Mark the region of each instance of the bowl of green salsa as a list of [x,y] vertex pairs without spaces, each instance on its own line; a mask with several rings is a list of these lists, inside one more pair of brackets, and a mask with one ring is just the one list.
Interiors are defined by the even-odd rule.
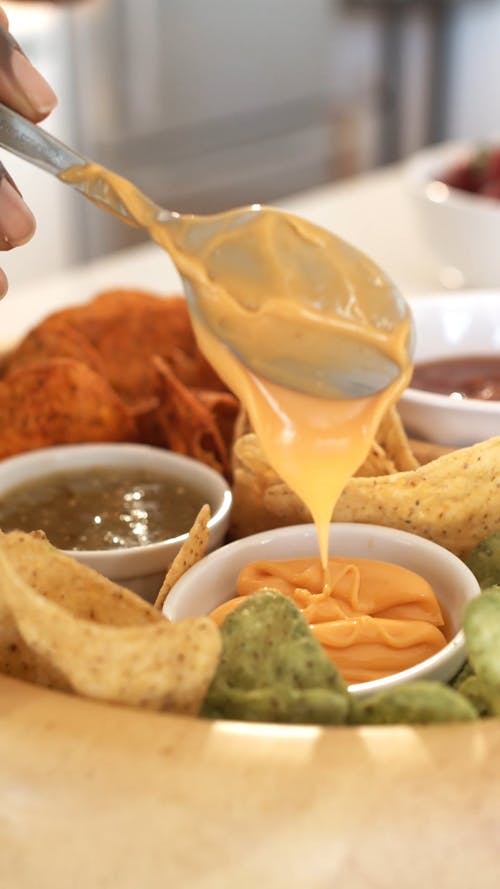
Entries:
[[211,550],[223,542],[229,520],[231,493],[226,481],[219,473],[196,460],[151,446],[131,444],[85,444],[58,446],[29,452],[3,461],[0,465],[0,529],[5,532],[17,529],[29,532],[42,530],[53,545],[108,577],[150,599],[155,597],[167,569],[186,538],[201,507],[208,502],[212,516],[209,523]]

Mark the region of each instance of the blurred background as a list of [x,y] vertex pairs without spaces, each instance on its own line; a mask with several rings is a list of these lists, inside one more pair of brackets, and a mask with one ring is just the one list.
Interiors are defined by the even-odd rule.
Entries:
[[[247,202],[269,202],[401,160],[425,144],[456,138],[483,139],[496,127],[500,73],[500,0],[139,0],[82,0],[78,3],[4,2],[16,39],[59,94],[59,106],[45,127],[92,158],[132,180],[162,205],[181,211],[211,212]],[[106,217],[57,181],[11,157],[7,165],[38,218],[38,236],[21,251],[13,251],[5,264],[10,277],[20,283],[139,242],[143,235]]]

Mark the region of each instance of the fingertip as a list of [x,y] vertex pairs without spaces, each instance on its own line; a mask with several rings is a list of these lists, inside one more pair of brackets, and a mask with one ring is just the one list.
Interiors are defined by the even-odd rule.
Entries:
[[29,117],[36,122],[45,118],[57,106],[57,97],[51,86],[25,55],[20,50],[14,50],[11,55],[10,64],[14,81],[22,92],[25,102],[29,105],[31,113]]
[[42,120],[57,106],[57,97],[54,91],[43,75],[31,62],[8,29],[0,21],[0,96],[5,103],[34,122]]
[[5,171],[0,171],[0,234],[3,238],[0,249],[7,250],[24,244],[30,240],[35,233],[36,221],[32,212],[25,203],[20,194]]
[[39,123],[45,120],[52,112],[58,105],[58,100],[56,96],[54,101],[51,105],[44,108],[38,108],[33,110],[31,114],[31,120],[35,123]]

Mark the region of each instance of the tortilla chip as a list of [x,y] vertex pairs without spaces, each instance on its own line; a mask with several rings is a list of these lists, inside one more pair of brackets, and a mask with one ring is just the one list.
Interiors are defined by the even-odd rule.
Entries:
[[375,523],[408,531],[438,543],[462,558],[484,538],[500,528],[500,486],[498,481],[500,466],[500,438],[493,438],[468,448],[449,453],[416,470],[372,479],[355,478],[349,482],[340,498],[334,513],[334,521]]
[[280,482],[280,478],[268,462],[263,452],[257,437],[254,433],[247,433],[237,439],[234,445],[233,452],[233,467],[236,476],[239,473],[246,474],[254,480],[255,486],[263,492],[271,486]]
[[354,475],[361,477],[371,477],[390,474],[400,471],[415,469],[420,465],[413,453],[401,420],[395,407],[391,407],[383,417],[376,434],[375,439],[365,460]]
[[[500,527],[500,486],[498,482],[500,467],[500,438],[495,438],[465,449],[451,452],[415,470],[370,478],[358,477],[350,480],[340,498],[333,516],[334,521],[371,523],[405,530],[434,541],[461,557],[465,556],[473,547]],[[278,477],[266,462],[254,436],[245,436],[236,443],[231,534],[239,536],[284,525],[308,522],[311,518],[303,503]]]
[[[394,465],[395,471],[404,471],[416,469],[419,465],[419,461],[416,458],[412,450],[400,417],[395,407],[391,407],[383,417],[376,434],[376,442],[385,452]],[[363,473],[365,476],[369,473]]]
[[229,446],[224,440],[212,409],[205,402],[179,380],[169,366],[158,356],[152,359],[158,373],[161,387],[159,404],[155,412],[155,425],[161,432],[161,444],[178,453],[193,457],[227,476],[230,470],[230,453]]
[[164,297],[140,290],[118,289],[100,293],[90,303],[60,312],[58,316],[84,336],[99,355],[108,381],[126,402],[132,404],[153,394],[156,389],[156,371],[151,361],[152,356],[157,355],[167,362],[175,375],[184,385],[220,389],[226,389],[198,349],[192,329],[185,297]]
[[422,441],[414,439],[409,439],[409,443],[412,451],[419,465],[422,465],[430,462],[445,454],[452,452],[453,448],[429,442]]
[[84,335],[63,318],[55,315],[49,317],[28,333],[9,357],[5,367],[5,372],[9,373],[21,368],[52,358],[69,358],[83,363],[98,374],[104,375],[104,368],[103,363],[98,353]]
[[222,625],[223,653],[200,714],[207,717],[296,723],[343,724],[346,718],[349,700],[345,683],[314,637],[299,610],[290,600],[273,590],[263,590],[249,597],[228,616]]
[[69,557],[53,546],[42,532],[27,533],[22,531],[13,531],[8,533],[0,533],[0,553],[4,553],[21,578],[41,596],[59,605],[75,617],[113,626],[127,626],[140,624],[157,623],[160,618],[157,611],[144,600],[129,590],[114,583],[94,570]]
[[459,680],[455,679],[453,682],[453,688],[466,698],[476,710],[478,714],[482,718],[495,715],[495,699],[491,692],[488,693],[487,688],[472,671],[469,675]]
[[[65,691],[69,691],[69,683],[56,667],[51,664],[47,659],[36,655],[25,642],[19,631],[5,600],[3,589],[4,578],[0,575],[0,672],[14,677],[40,685]],[[0,551],[0,572],[2,569],[4,556]]]
[[[230,537],[239,538],[273,528],[312,521],[310,514],[301,500],[279,477],[266,460],[255,433],[248,433],[237,439],[233,448],[233,478],[232,491],[233,499],[230,524]],[[282,506],[276,502],[268,503],[268,498],[277,489],[285,495]]]
[[466,608],[464,618],[464,631],[469,661],[479,681],[481,692],[489,703],[491,710],[495,715],[500,716],[500,587],[496,585],[482,591],[481,595],[469,602]]
[[232,445],[234,441],[235,425],[239,415],[240,406],[237,398],[231,392],[224,392],[205,389],[196,389],[195,392],[198,398],[208,409],[214,418],[227,450],[227,463],[229,464]]
[[[12,428],[2,452],[2,436],[8,434],[0,430],[0,457],[42,446],[70,441],[131,440],[168,448],[201,460],[229,477],[233,432],[239,404],[200,352],[194,336],[186,302],[183,297],[164,297],[139,290],[104,291],[88,303],[56,312],[34,328],[6,360],[4,381],[12,385],[45,390],[42,415],[35,400],[21,391],[20,429]],[[74,399],[67,405],[68,390],[75,386],[78,398],[82,397],[85,379],[88,383],[87,415],[92,402],[110,408],[110,398],[119,417],[108,418],[102,431],[94,434],[88,427],[98,421],[95,416],[84,416],[80,425],[72,418],[77,409]],[[63,359],[74,363],[68,380],[61,379],[58,385],[48,385],[49,367]],[[0,421],[6,417],[5,430],[12,411],[8,390],[0,387]],[[69,416],[63,432],[54,428],[62,401]],[[77,373],[76,364],[88,370]],[[31,377],[18,375],[30,369]],[[41,375],[38,382],[33,378],[36,371]],[[25,402],[34,403],[32,412]],[[91,379],[87,371],[94,371],[95,377]],[[75,429],[70,435],[67,427]],[[38,428],[43,423],[44,433]]]
[[[356,476],[369,477],[392,474],[398,471],[403,471],[418,468],[419,462],[413,453],[397,410],[393,407],[386,414],[381,422],[374,441],[366,458],[355,474]],[[244,450],[250,449],[250,440],[248,436],[252,431],[248,416],[245,412],[241,411],[235,422],[234,435],[236,443],[245,436]],[[238,466],[238,453],[233,455],[235,466]],[[259,459],[254,452],[254,458],[262,463],[262,455]]]
[[105,380],[81,362],[64,358],[55,358],[20,368],[7,375],[0,383],[0,459],[34,449],[58,444],[109,441],[134,441],[138,435],[135,420],[122,401]]
[[[35,564],[26,569],[26,548],[32,548],[27,535],[4,544],[9,535],[0,537],[0,613],[3,619],[1,640],[5,646],[6,628],[18,634],[13,643],[30,660],[26,663],[0,656],[3,669],[13,675],[102,701],[191,714],[197,713],[217,665],[221,648],[219,631],[208,617],[170,623],[131,593],[101,578],[97,596],[95,573],[76,562],[62,570],[56,593],[51,600],[25,578],[30,575],[35,581],[50,568],[51,559],[58,554],[46,541],[37,541]],[[78,595],[73,599],[71,586],[65,586],[70,575],[77,579]],[[89,604],[85,605],[83,595],[85,578],[89,581]],[[69,557],[59,554],[59,564],[72,561]],[[136,623],[133,618],[135,598],[137,602]]]
[[251,425],[248,415],[243,406],[240,404],[239,412],[236,418],[234,429],[234,442],[238,441],[242,437],[253,431]]
[[397,471],[396,466],[392,459],[388,457],[386,452],[375,440],[371,447],[368,455],[360,468],[356,472],[356,476],[369,477],[391,474]]
[[475,576],[481,588],[484,589],[490,587],[500,585],[500,530],[490,535],[479,543],[468,555],[466,563],[469,568]]
[[[29,533],[14,531],[7,534],[0,533],[0,556],[8,560],[20,578],[36,591],[38,595],[62,607],[74,617],[109,625],[122,626],[156,623],[160,616],[151,606],[128,590],[118,586],[91,569],[78,563],[53,547],[42,532]],[[4,594],[5,578],[0,570],[0,671],[30,681],[62,689],[68,689],[68,682],[47,660],[34,655],[21,637],[6,603]]]
[[188,539],[184,542],[169,568],[154,604],[155,609],[161,610],[168,594],[173,586],[183,575],[186,571],[203,558],[208,549],[210,532],[207,526],[211,516],[209,504],[204,504],[197,516],[189,533]]
[[392,688],[362,699],[351,698],[350,722],[357,724],[424,724],[450,722],[469,721],[477,718],[478,714],[472,703],[463,695],[443,683],[423,680]]

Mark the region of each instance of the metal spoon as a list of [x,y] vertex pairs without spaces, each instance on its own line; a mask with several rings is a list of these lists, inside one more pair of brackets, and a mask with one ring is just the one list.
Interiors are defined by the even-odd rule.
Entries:
[[[104,177],[89,174],[90,161],[14,111],[0,104],[0,145],[63,180],[72,171],[71,185],[96,204],[127,223],[144,227],[170,254],[180,273],[192,315],[231,350],[253,372],[288,388],[321,397],[352,398],[369,396],[388,387],[399,375],[404,353],[412,350],[412,322],[407,304],[392,283],[371,260],[329,232],[303,220],[271,208],[256,205],[211,216],[184,216],[161,208],[131,184],[102,168],[96,168],[128,187],[127,196]],[[229,328],[226,317],[214,309],[217,294],[230,298],[242,322]],[[401,327],[404,331],[399,362],[387,351],[387,333]],[[300,308],[300,316],[289,308]]]

